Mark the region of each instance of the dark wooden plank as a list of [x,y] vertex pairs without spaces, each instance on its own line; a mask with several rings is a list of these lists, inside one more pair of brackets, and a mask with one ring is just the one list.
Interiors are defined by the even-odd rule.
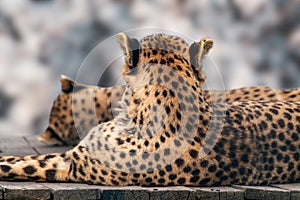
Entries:
[[212,188],[192,188],[195,189],[195,192],[194,192],[190,195],[188,199],[191,200],[201,200],[199,199],[204,200],[219,200],[219,192],[211,189]]
[[21,137],[13,137],[9,138],[0,138],[0,156],[15,155],[21,156],[28,155],[36,155],[36,153],[28,143]]
[[190,193],[195,192],[191,189],[186,187],[177,186],[179,187],[124,187],[99,187],[100,192],[101,196],[101,199],[105,199],[112,200],[116,199],[129,200],[135,199],[140,200],[146,200],[167,199],[181,199],[185,200],[189,199]]
[[190,194],[194,192],[193,190],[187,187],[177,186],[175,187],[160,187],[146,188],[150,197],[148,199],[152,200],[161,199],[179,199],[186,200],[189,198]]
[[287,190],[282,189],[274,187],[268,186],[246,186],[234,185],[233,187],[240,189],[245,190],[244,196],[245,194],[245,199],[262,200],[289,200],[290,198],[290,192]]
[[79,200],[90,199],[99,199],[100,197],[97,186],[87,185],[88,184],[66,183],[42,183],[43,186],[50,189],[52,198],[56,200],[65,199]]
[[38,183],[26,182],[27,183],[21,182],[4,182],[0,181],[0,188],[2,189],[3,193],[2,195],[3,199],[50,199],[50,189],[45,187],[42,185]]
[[233,199],[238,200],[243,200],[244,198],[244,190],[236,189],[238,188],[228,187],[214,187],[213,190],[218,191],[219,191],[219,194],[220,200],[229,200]]
[[244,198],[243,190],[238,189],[230,187],[224,187],[202,188],[192,188],[184,187],[178,186],[180,187],[153,187],[149,188],[145,187],[116,187],[118,188],[112,187],[100,187],[101,195],[101,199],[136,199],[140,200],[157,199],[187,199],[191,200],[200,199],[215,200],[213,199],[220,200],[235,199],[239,200],[243,200]]
[[273,185],[273,187],[278,187],[276,188],[284,189],[290,191],[290,200],[299,200],[300,198],[300,183],[295,183],[291,184],[281,184]]
[[229,200],[233,199],[238,200],[243,200],[244,198],[244,190],[239,189],[231,187],[191,187],[191,189],[195,190],[195,192],[191,194],[189,199],[205,199],[210,200],[208,199],[225,200]]
[[136,199],[141,200],[149,200],[149,195],[148,191],[144,188],[135,186],[129,187],[114,187],[100,186],[99,189],[99,195],[101,199],[108,200],[122,200],[132,200]]

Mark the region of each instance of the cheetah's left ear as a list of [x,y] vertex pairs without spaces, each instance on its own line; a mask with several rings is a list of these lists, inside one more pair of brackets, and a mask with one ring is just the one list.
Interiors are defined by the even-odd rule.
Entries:
[[61,84],[61,88],[62,92],[67,93],[68,93],[72,92],[74,88],[77,84],[71,79],[64,75],[61,75],[60,80]]
[[213,45],[213,41],[209,38],[203,38],[199,43],[195,42],[191,45],[189,49],[190,61],[193,66],[196,67],[197,70],[202,70],[202,61],[205,55],[207,55],[209,51],[212,47]]
[[140,44],[138,40],[134,38],[130,38],[123,32],[117,34],[118,43],[119,43],[126,57],[126,63],[129,67],[130,69],[135,68],[139,60],[139,54]]

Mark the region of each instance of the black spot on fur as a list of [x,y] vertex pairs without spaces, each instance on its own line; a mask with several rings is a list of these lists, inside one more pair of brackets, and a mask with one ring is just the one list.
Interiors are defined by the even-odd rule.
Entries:
[[148,146],[149,145],[149,141],[147,139],[144,143],[145,146]]
[[181,120],[181,113],[178,111],[176,111],[176,116],[178,120]]
[[156,142],[155,145],[155,149],[158,149],[160,146],[158,142]]
[[72,154],[75,160],[79,160],[80,159],[79,155],[75,152],[72,153],[74,154]]
[[192,150],[189,151],[190,156],[195,159],[198,157],[198,151],[192,149]]
[[191,167],[189,166],[185,166],[183,170],[185,173],[189,173],[191,171]]
[[190,180],[190,182],[195,183],[201,178],[198,176],[193,176]]
[[137,105],[139,105],[141,101],[140,99],[134,99],[134,103]]
[[104,170],[101,170],[102,175],[105,175],[103,176],[108,175],[108,172]]
[[162,59],[160,62],[160,64],[166,64],[166,60]]
[[148,177],[145,179],[146,184],[147,183],[151,183],[152,182],[152,178]]
[[171,111],[169,106],[165,106],[165,110],[168,115],[170,114],[170,110]]
[[123,140],[119,138],[115,139],[117,140],[118,145],[120,145],[124,144],[124,140]]
[[276,115],[278,114],[278,110],[271,108],[270,111],[271,112]]
[[208,166],[208,162],[209,161],[205,160],[200,163],[201,167],[207,167]]
[[176,97],[175,96],[174,92],[170,89],[169,88],[169,92],[172,97]]
[[172,133],[175,134],[176,130],[174,126],[171,124],[170,123],[169,127]]
[[207,185],[207,182],[208,184],[211,179],[209,178],[205,178],[200,181],[200,185]]
[[168,170],[168,172],[172,171],[172,166],[171,165],[167,165],[165,168],[167,172]]
[[184,178],[179,178],[177,182],[179,183],[177,184],[181,184],[181,185],[185,183],[186,179]]
[[208,169],[209,172],[215,172],[217,168],[216,169],[216,165],[211,165]]
[[177,160],[176,158],[175,164],[178,166],[176,167],[180,167],[184,165],[184,160],[180,158],[179,158]]
[[7,165],[1,165],[0,167],[3,172],[9,172],[11,169],[11,167]]
[[39,165],[42,169],[43,168],[47,165],[46,164],[45,160],[39,160],[38,163],[39,161]]
[[163,144],[165,141],[165,137],[164,136],[160,136],[160,140]]
[[50,155],[46,155],[44,159],[46,160],[56,157],[56,155],[48,154]]
[[24,167],[23,170],[25,173],[30,175],[35,173],[37,170],[34,166],[29,165],[29,166]]
[[177,175],[175,174],[170,174],[169,177],[170,180],[175,180],[177,177]]
[[164,97],[167,97],[167,93],[168,94],[166,90],[162,90],[164,91],[162,93]]
[[158,183],[161,184],[165,183],[165,179],[161,178],[159,180],[158,178]]
[[82,176],[86,176],[86,174],[84,170],[82,165],[80,165],[78,172],[79,170],[79,172]]

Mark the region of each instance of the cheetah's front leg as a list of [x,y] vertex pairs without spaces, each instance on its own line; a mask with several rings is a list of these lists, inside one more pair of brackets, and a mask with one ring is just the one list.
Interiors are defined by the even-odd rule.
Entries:
[[19,180],[42,181],[68,181],[68,174],[72,161],[71,157],[67,154],[71,154],[68,151],[67,153],[59,154],[58,153],[45,155],[35,156],[16,157],[12,156],[4,157],[0,158],[5,161],[0,162],[0,180]]

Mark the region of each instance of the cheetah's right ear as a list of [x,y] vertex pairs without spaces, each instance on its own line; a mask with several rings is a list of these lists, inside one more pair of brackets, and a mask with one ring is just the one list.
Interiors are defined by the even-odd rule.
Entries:
[[213,45],[213,41],[209,38],[203,38],[199,43],[195,42],[191,45],[189,49],[190,61],[193,66],[199,71],[201,71],[203,66],[202,65],[202,61],[205,55],[207,55],[209,51],[212,47]]
[[126,63],[129,67],[129,69],[135,68],[139,60],[139,56],[140,44],[138,40],[134,38],[130,38],[123,32],[117,34],[117,39],[126,57],[125,59]]
[[67,93],[68,93],[72,92],[74,88],[77,84],[71,79],[64,75],[61,75],[60,80],[61,84],[61,88],[62,92]]

